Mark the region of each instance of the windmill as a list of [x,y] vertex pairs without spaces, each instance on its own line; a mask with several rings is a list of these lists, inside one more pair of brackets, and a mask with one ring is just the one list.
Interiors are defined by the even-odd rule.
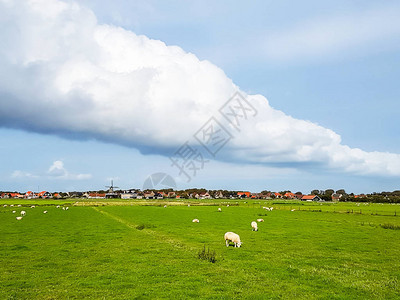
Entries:
[[120,188],[118,187],[113,185],[113,180],[111,180],[111,184],[110,186],[106,186],[108,189],[108,193],[106,193],[106,198],[118,198],[118,194],[116,193],[114,193],[114,189]]

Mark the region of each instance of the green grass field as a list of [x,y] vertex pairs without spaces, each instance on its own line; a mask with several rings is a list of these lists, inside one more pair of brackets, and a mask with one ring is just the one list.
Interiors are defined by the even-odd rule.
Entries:
[[[19,200],[0,201],[0,276],[1,280],[0,299],[165,299],[212,298],[227,299],[236,298],[261,299],[400,299],[400,229],[400,218],[396,212],[400,205],[341,203],[310,203],[274,201],[253,201],[209,200],[209,204],[221,204],[222,212],[217,212],[217,206],[182,205],[163,207],[165,201],[154,202],[155,206],[140,206],[143,202],[125,201],[126,205],[114,205],[120,202],[84,202],[68,200],[61,202],[41,201],[36,208],[2,206]],[[226,231],[233,231],[239,234],[243,243],[242,248],[226,247],[223,237]],[[216,253],[216,263],[199,259],[197,254],[205,247]],[[250,222],[261,217],[266,221],[259,224],[259,232],[251,231]],[[23,208],[28,214],[20,221],[14,219]],[[54,206],[57,202],[71,207],[67,212]],[[263,210],[260,206],[275,206],[272,212]],[[201,223],[191,223],[197,217]]]

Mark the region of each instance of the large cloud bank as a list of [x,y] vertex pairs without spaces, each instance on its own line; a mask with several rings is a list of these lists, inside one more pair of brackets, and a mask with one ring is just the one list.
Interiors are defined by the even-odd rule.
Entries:
[[[18,1],[0,0],[0,115],[0,126],[58,135],[68,138],[94,138],[137,148],[143,152],[169,154],[192,136],[238,89],[222,70],[207,61],[201,61],[194,55],[174,46],[166,46],[163,42],[136,35],[132,32],[113,26],[99,24],[92,12],[76,3],[52,0]],[[384,175],[400,175],[400,154],[368,152],[342,145],[339,134],[311,122],[295,119],[271,107],[266,98],[260,95],[246,95],[247,99],[257,111],[257,116],[242,123],[239,133],[228,143],[219,157],[229,161],[259,163],[300,163],[318,165],[359,174]]]

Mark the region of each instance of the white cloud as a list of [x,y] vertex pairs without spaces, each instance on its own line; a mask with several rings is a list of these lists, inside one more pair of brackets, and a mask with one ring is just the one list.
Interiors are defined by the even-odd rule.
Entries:
[[30,173],[28,172],[17,170],[16,170],[12,173],[11,177],[14,178],[38,178],[38,176]]
[[[73,2],[62,2],[54,0],[22,1],[0,1],[0,38],[5,42],[0,44],[0,73],[5,80],[0,82],[0,112],[2,116],[0,126],[9,127],[76,138],[93,138],[138,148],[143,152],[170,154],[190,138],[212,116],[219,116],[217,111],[238,89],[221,69],[175,46],[167,46],[163,43],[114,26],[98,24],[92,12]],[[257,116],[243,123],[233,139],[216,158],[221,160],[234,162],[272,164],[312,164],[360,174],[391,175],[400,175],[400,154],[367,152],[342,145],[340,136],[331,130],[308,121],[295,119],[271,107],[266,98],[260,95],[248,95],[247,98],[258,111]],[[48,176],[81,179],[88,178],[88,174],[75,175],[67,172],[61,162],[55,162],[49,170]]]
[[43,178],[53,179],[76,180],[86,180],[92,178],[92,174],[77,174],[71,173],[65,169],[63,161],[59,160],[53,162],[53,163],[45,174],[33,174],[29,172],[17,170],[12,173],[11,177],[14,178]]
[[65,179],[70,180],[84,180],[89,179],[93,176],[90,174],[77,174],[71,173],[66,170],[64,166],[64,163],[60,160],[58,160],[53,162],[53,163],[50,167],[47,172],[47,175],[50,177]]
[[[396,45],[400,34],[400,20],[398,17],[400,13],[400,5],[387,6],[366,10],[361,12],[315,18],[297,24],[293,27],[276,32],[267,34],[265,42],[262,48],[264,54],[272,61],[288,61],[295,62],[300,60],[324,58],[329,57],[338,53],[353,52],[360,53],[359,49],[370,51],[380,51],[385,48],[385,44],[392,43],[391,40],[396,39]],[[375,47],[372,42],[379,45],[379,49],[370,49]]]

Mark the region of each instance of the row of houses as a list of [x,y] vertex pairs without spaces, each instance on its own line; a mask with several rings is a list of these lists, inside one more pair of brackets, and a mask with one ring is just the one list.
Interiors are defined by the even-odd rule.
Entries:
[[0,194],[0,198],[7,199],[5,198],[25,199],[33,199],[40,198],[44,199],[49,198],[61,198],[60,194],[56,193],[53,194],[47,191],[44,191],[36,193],[32,191],[29,191],[24,194],[22,193],[2,193]]
[[[223,194],[222,191],[212,192],[194,193],[186,194],[183,196],[174,191],[165,192],[161,191],[151,191],[129,190],[114,192],[103,193],[105,192],[69,192],[62,195],[65,197],[87,198],[92,199],[119,198],[126,199],[160,199],[167,198],[178,199],[182,198],[199,199],[220,199],[224,198],[237,199],[242,199],[246,198],[251,199],[296,199],[306,201],[323,201],[318,195],[304,195],[300,193],[295,193],[287,192],[283,194],[274,192],[262,193],[240,192],[232,193],[228,196]],[[29,191],[24,194],[18,193],[0,193],[0,198],[12,198],[27,199],[44,198],[42,199],[51,198],[61,198],[61,196],[58,192],[53,194],[47,191],[36,193],[32,191]],[[341,194],[332,194],[332,201],[340,201],[343,195]],[[364,196],[360,194],[360,198]]]

